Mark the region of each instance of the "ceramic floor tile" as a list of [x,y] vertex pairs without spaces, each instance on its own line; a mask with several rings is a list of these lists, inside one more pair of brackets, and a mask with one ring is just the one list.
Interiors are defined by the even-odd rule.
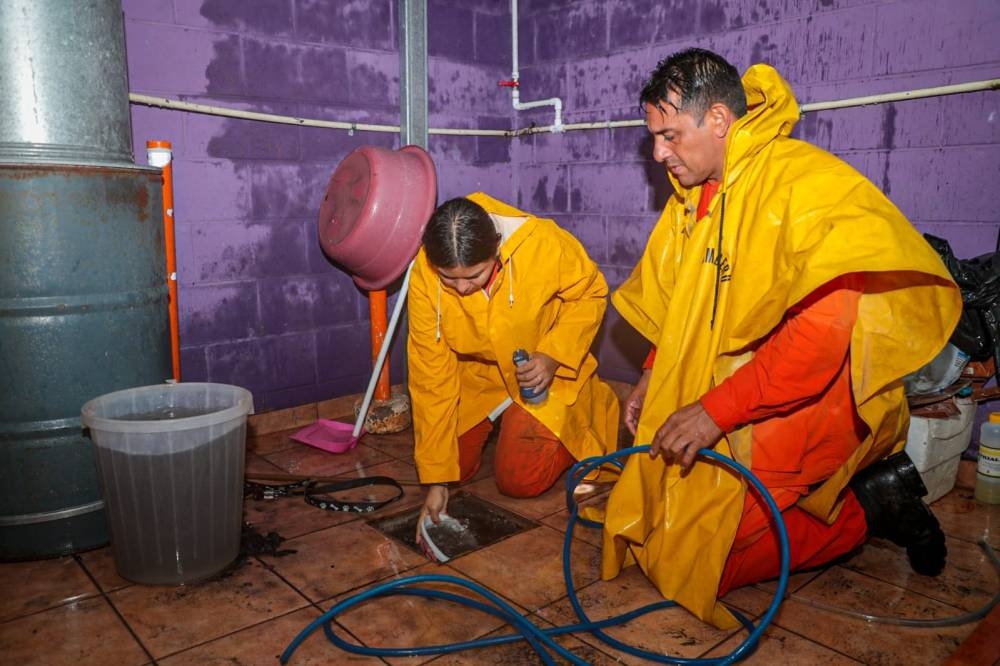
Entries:
[[388,461],[392,458],[384,453],[361,443],[349,452],[337,454],[301,444],[296,443],[295,447],[264,456],[269,461],[291,474],[325,476],[336,476],[372,465]]
[[29,562],[0,564],[0,578],[3,582],[4,592],[0,596],[0,621],[36,612],[99,594],[98,589],[73,557],[66,557]]
[[[277,666],[279,657],[291,641],[321,613],[314,608],[309,607],[247,628],[229,635],[159,660],[159,666],[186,666],[194,664],[201,666]],[[326,640],[323,630],[319,628],[307,637],[291,655],[289,666],[323,666],[334,664],[378,665],[385,663],[377,658],[361,656],[339,650]]]
[[[776,664],[811,666],[829,665],[844,666],[862,663],[854,659],[780,628],[769,627],[761,638],[756,649],[738,663],[750,666],[772,666]],[[724,658],[737,649],[747,636],[747,632],[740,632],[706,654],[706,658]]]
[[298,443],[290,439],[291,435],[299,431],[302,427],[294,427],[294,428],[263,434],[247,438],[247,451],[260,455],[266,455],[295,447]]
[[327,511],[306,503],[302,496],[291,496],[268,500],[256,500],[249,498],[244,501],[244,520],[263,535],[273,531],[286,539],[291,539],[347,522],[358,519],[358,513]]
[[[252,525],[263,534],[273,531],[288,540],[323,529],[362,518],[369,519],[405,511],[424,502],[424,492],[415,479],[416,474],[413,466],[403,461],[392,460],[387,462],[366,467],[356,472],[349,472],[334,478],[343,480],[374,476],[387,476],[400,482],[404,492],[402,497],[374,512],[362,514],[351,512],[325,510],[307,503],[302,496],[287,496],[269,500],[256,500],[249,497],[245,503],[244,520]],[[350,501],[386,499],[395,495],[397,491],[388,486],[358,488],[334,494],[339,499]]]
[[404,491],[404,496],[370,515],[366,515],[364,519],[378,518],[388,514],[401,512],[405,509],[423,504],[426,494],[424,488],[419,484],[414,466],[410,462],[394,460],[385,463],[375,464],[365,468],[359,473],[349,473],[337,478],[356,478],[360,476],[387,476],[399,482]]
[[[579,510],[588,507],[594,507],[603,510],[611,486],[596,486],[586,494],[577,494],[576,499]],[[603,534],[600,527],[589,527],[583,524],[578,520],[574,527],[573,534],[574,539],[580,540],[600,548],[603,543]],[[569,512],[565,507],[555,513],[541,519],[539,521],[564,533],[568,526]]]
[[134,584],[118,575],[114,561],[111,546],[82,553],[78,557],[83,565],[104,592],[108,592],[132,585]]
[[[442,656],[431,661],[432,666],[503,666],[542,663],[540,656],[524,639],[492,647],[457,652]],[[622,662],[570,635],[562,635],[555,638],[557,643],[591,666],[611,666]],[[512,628],[506,626],[489,634],[484,638],[491,638],[510,635],[514,633]],[[533,614],[527,617],[536,626],[546,628],[554,626]],[[560,663],[566,662],[553,651],[548,651]]]
[[318,417],[333,420],[339,420],[348,423],[354,424],[356,421],[356,407],[360,409],[360,397],[353,395],[348,395],[327,400],[317,403],[317,409]]
[[109,598],[154,657],[168,655],[305,606],[307,602],[289,586],[254,560],[249,560],[227,577],[197,585],[173,587],[135,585],[110,593]]
[[79,664],[93,664],[127,666],[150,663],[149,657],[104,598],[98,597],[75,602],[0,624],[0,662],[7,664],[51,666],[75,666]]
[[272,473],[287,473],[287,472],[259,455],[249,451],[245,455],[245,474],[262,474],[264,475]]
[[[664,655],[689,658],[697,657],[732,635],[736,631],[721,631],[702,622],[683,609],[675,606],[654,611],[636,618],[624,625],[607,628],[605,632],[611,637],[636,648]],[[628,567],[617,577],[609,581],[598,581],[578,591],[579,602],[590,620],[597,621],[620,615],[648,605],[663,601],[662,596],[637,567]],[[537,611],[539,615],[559,626],[574,624],[579,621],[567,599]],[[644,663],[601,642],[599,638],[588,634],[580,634],[580,639],[628,663]]]
[[497,488],[493,477],[488,477],[464,485],[463,489],[499,506],[530,519],[537,520],[556,513],[566,508],[565,489],[561,479],[555,483],[553,487],[544,493],[534,498],[513,498],[502,495]]
[[866,544],[857,555],[843,563],[845,567],[967,610],[976,610],[985,604],[1000,588],[1000,577],[981,546],[963,540],[947,538],[948,556],[944,571],[936,577],[921,576],[912,571],[904,550],[887,541],[873,540]]
[[941,664],[973,630],[975,624],[941,628],[914,628],[867,622],[861,619],[811,606],[807,602],[817,602],[842,609],[878,616],[913,618],[950,617],[957,613],[958,609],[921,595],[863,575],[840,566],[836,566],[825,572],[785,601],[775,618],[776,625],[868,664],[913,663],[918,654],[920,664]]
[[966,489],[955,489],[931,505],[933,510],[946,534],[953,537],[975,542],[983,538],[987,539],[994,549],[1000,550],[1000,505],[987,505],[974,499],[973,491]]
[[383,452],[398,460],[405,460],[412,461],[414,456],[414,447],[413,430],[409,428],[398,433],[380,435],[378,434],[368,434],[364,436],[363,441],[366,445]]
[[[566,590],[563,575],[563,561],[562,556],[563,534],[545,525],[513,536],[489,547],[451,560],[450,564],[465,575],[494,590],[502,591],[503,596],[532,611],[547,605],[565,596]],[[575,588],[587,585],[599,578],[600,550],[584,542],[575,542],[572,549],[572,573]]]
[[[491,615],[452,602],[407,595],[387,595],[363,602],[338,616],[337,621],[366,645],[384,648],[408,648],[439,645],[477,639],[503,625],[503,621]],[[442,591],[483,602],[482,597],[460,585],[436,582],[419,584],[418,589]],[[428,564],[406,572],[405,577],[426,574],[441,575],[467,579],[458,572],[447,565]],[[432,659],[435,655],[387,657],[386,662],[399,664],[420,664]],[[323,605],[328,608],[333,605],[333,601],[327,601]],[[517,608],[518,614],[524,613],[523,609]]]
[[310,599],[318,602],[377,580],[400,575],[425,562],[425,558],[361,521],[355,521],[289,540],[282,544],[283,548],[296,549],[298,553],[280,558],[264,557],[265,562],[276,572]]
[[[728,606],[739,611],[749,619],[754,620],[765,612],[772,603],[777,586],[777,581],[773,580],[750,586],[735,589],[722,598],[722,602]],[[786,597],[803,587],[823,573],[824,569],[793,574],[789,578],[786,593]]]
[[[589,544],[598,548],[602,548],[603,538],[603,534],[601,528],[593,528],[582,525],[578,522],[574,525],[573,536],[574,540],[578,540]],[[543,518],[539,522],[564,533],[568,526],[569,515],[568,511],[564,510]]]
[[294,428],[301,428],[316,421],[318,412],[316,403],[304,405],[248,416],[248,437],[257,437],[261,435]]

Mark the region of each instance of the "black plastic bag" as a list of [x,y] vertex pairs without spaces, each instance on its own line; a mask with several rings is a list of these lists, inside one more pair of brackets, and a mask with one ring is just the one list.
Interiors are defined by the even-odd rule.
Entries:
[[950,339],[951,343],[970,356],[973,361],[984,361],[993,356],[1000,361],[1000,253],[995,252],[964,260],[956,259],[948,241],[925,233],[924,237],[940,256],[960,289],[963,302],[963,312],[956,328]]

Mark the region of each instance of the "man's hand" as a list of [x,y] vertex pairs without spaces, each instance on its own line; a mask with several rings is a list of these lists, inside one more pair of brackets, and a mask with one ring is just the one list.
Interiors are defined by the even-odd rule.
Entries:
[[646,395],[652,371],[651,369],[647,369],[642,372],[641,377],[625,401],[624,412],[625,424],[631,434],[635,435],[640,416]]
[[439,484],[435,484],[428,487],[426,499],[418,519],[416,531],[416,542],[419,546],[423,541],[421,529],[425,519],[429,514],[433,523],[438,524],[440,521],[440,513],[446,513],[449,496],[449,492],[447,486]]
[[681,408],[671,415],[657,431],[651,444],[650,451],[651,458],[661,454],[666,462],[674,462],[679,463],[683,471],[687,471],[693,463],[699,449],[713,447],[724,433],[703,408],[699,401]]
[[516,375],[520,387],[529,389],[536,395],[542,392],[549,387],[554,377],[555,372],[559,364],[552,357],[540,352],[535,352],[530,355],[529,360],[516,367]]

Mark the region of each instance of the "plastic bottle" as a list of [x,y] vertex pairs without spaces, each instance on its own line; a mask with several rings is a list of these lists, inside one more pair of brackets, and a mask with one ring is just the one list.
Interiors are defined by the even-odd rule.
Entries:
[[[548,388],[544,389],[541,393],[536,394],[530,388],[520,387],[520,394],[523,401],[529,404],[538,404],[543,402],[547,399],[548,393]],[[516,349],[513,354],[513,361],[515,366],[519,366],[523,363],[527,362],[530,358],[525,349]],[[999,485],[1000,479],[997,479]]]
[[992,412],[981,427],[975,491],[974,495],[977,500],[990,504],[1000,504],[1000,412]]

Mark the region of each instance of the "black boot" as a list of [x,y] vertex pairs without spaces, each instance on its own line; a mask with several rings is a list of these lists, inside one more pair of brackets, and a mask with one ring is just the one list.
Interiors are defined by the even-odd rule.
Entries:
[[849,483],[863,509],[868,527],[868,536],[885,538],[906,549],[913,570],[921,575],[936,576],[943,570],[947,553],[944,534],[935,516],[921,498],[927,494],[927,490],[916,468],[904,450],[859,471]]

